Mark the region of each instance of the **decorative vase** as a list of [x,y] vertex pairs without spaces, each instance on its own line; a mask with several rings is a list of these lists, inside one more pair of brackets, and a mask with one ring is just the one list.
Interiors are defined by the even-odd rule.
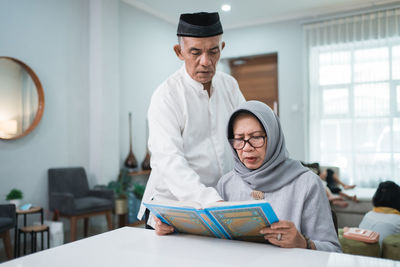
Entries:
[[129,112],[129,133],[130,149],[129,153],[125,161],[125,166],[129,169],[136,169],[137,167],[137,162],[135,157],[133,153],[132,146],[132,135],[131,118],[131,112]]
[[15,208],[19,208],[20,204],[20,201],[22,200],[18,199],[11,199],[13,200],[9,200],[10,205],[11,204],[13,204],[17,207]]
[[[147,147],[146,151],[146,155],[141,165],[143,171],[144,170],[151,170],[150,161],[150,153]],[[146,119],[146,140],[148,140],[148,123]]]
[[115,214],[120,215],[127,214],[128,212],[128,207],[127,203],[128,203],[127,199],[122,199],[122,198],[120,199],[115,199]]
[[144,170],[151,170],[150,161],[150,155],[148,149],[145,157],[145,158],[142,163],[141,166],[143,171]]

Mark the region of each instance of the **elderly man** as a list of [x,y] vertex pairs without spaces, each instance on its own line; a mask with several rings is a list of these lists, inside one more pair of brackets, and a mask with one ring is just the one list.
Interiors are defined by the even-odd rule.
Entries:
[[[143,199],[143,203],[154,199],[192,200],[204,204],[222,200],[214,187],[220,177],[231,169],[233,165],[232,153],[225,138],[227,121],[231,113],[244,99],[234,78],[229,75],[216,71],[216,67],[225,44],[221,39],[223,31],[218,13],[203,13],[181,14],[177,32],[179,44],[174,46],[174,50],[178,58],[184,61],[184,66],[172,75],[157,88],[152,97],[148,112],[149,132],[149,139],[148,143],[151,154],[151,164],[152,170]],[[138,216],[140,220],[146,212],[146,223],[154,228],[154,222],[142,203]]]

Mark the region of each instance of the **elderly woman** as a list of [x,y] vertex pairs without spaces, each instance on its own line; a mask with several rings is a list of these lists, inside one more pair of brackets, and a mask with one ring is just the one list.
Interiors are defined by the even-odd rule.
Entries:
[[[305,248],[337,252],[341,251],[331,214],[329,203],[322,183],[317,175],[302,166],[299,161],[293,160],[288,157],[283,134],[278,118],[268,106],[258,101],[249,101],[244,103],[231,115],[228,126],[228,137],[233,149],[235,161],[234,169],[222,177],[217,185],[217,190],[223,199],[227,201],[244,201],[254,199],[265,199],[271,204],[280,221],[272,224],[270,227],[262,229],[260,233],[271,243],[278,246],[288,248]],[[164,224],[157,220],[156,229],[157,234],[166,234],[172,232],[173,228]]]

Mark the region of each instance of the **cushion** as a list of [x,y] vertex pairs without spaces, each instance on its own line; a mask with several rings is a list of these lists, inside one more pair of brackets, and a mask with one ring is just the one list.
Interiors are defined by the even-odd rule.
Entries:
[[71,193],[77,198],[85,196],[88,194],[89,188],[87,177],[85,170],[81,167],[71,167],[67,168],[54,168],[48,170],[49,193],[54,192],[67,193]]
[[10,229],[14,227],[14,223],[12,219],[7,217],[0,217],[0,232],[2,232]]
[[107,199],[95,197],[84,197],[74,200],[74,208],[75,210],[74,215],[75,213],[82,214],[80,213],[94,212],[107,210],[113,208],[113,202]]
[[360,241],[348,239],[343,237],[343,229],[339,229],[339,241],[341,245],[343,253],[366,256],[380,257],[380,249],[379,242],[373,243],[374,244],[367,243]]
[[335,172],[337,176],[340,177],[340,168],[335,166],[320,166],[319,169],[320,167],[320,172],[322,173],[328,169],[330,169]]
[[318,175],[319,175],[319,163],[307,163],[301,162],[302,165],[308,168],[313,172]]
[[400,234],[395,234],[397,235],[392,235],[388,236],[383,240],[382,245],[382,257],[385,258],[396,260],[400,260]]

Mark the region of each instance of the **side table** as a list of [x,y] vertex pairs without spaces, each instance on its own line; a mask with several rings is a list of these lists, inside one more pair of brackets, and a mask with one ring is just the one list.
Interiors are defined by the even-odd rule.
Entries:
[[[24,254],[26,254],[26,234],[29,233],[31,234],[31,250],[32,252],[36,251],[36,243],[37,233],[41,233],[41,248],[43,251],[43,233],[47,231],[47,245],[49,249],[49,227],[43,224],[43,208],[39,207],[32,207],[27,210],[21,210],[17,208],[16,213],[16,218],[14,248],[14,258],[18,257],[20,254],[20,234],[24,234]],[[36,213],[40,213],[40,218],[41,224],[33,226],[27,226],[27,215]],[[21,228],[18,227],[18,219],[19,215],[23,215],[23,227]]]
[[[128,225],[138,222],[137,219],[137,214],[139,211],[142,198],[138,196],[132,192],[131,191],[128,195]],[[131,177],[131,181],[135,186],[146,187],[149,177],[151,173],[151,170],[142,170],[140,171],[136,171],[130,172],[127,174]],[[137,191],[138,194],[141,191]]]

